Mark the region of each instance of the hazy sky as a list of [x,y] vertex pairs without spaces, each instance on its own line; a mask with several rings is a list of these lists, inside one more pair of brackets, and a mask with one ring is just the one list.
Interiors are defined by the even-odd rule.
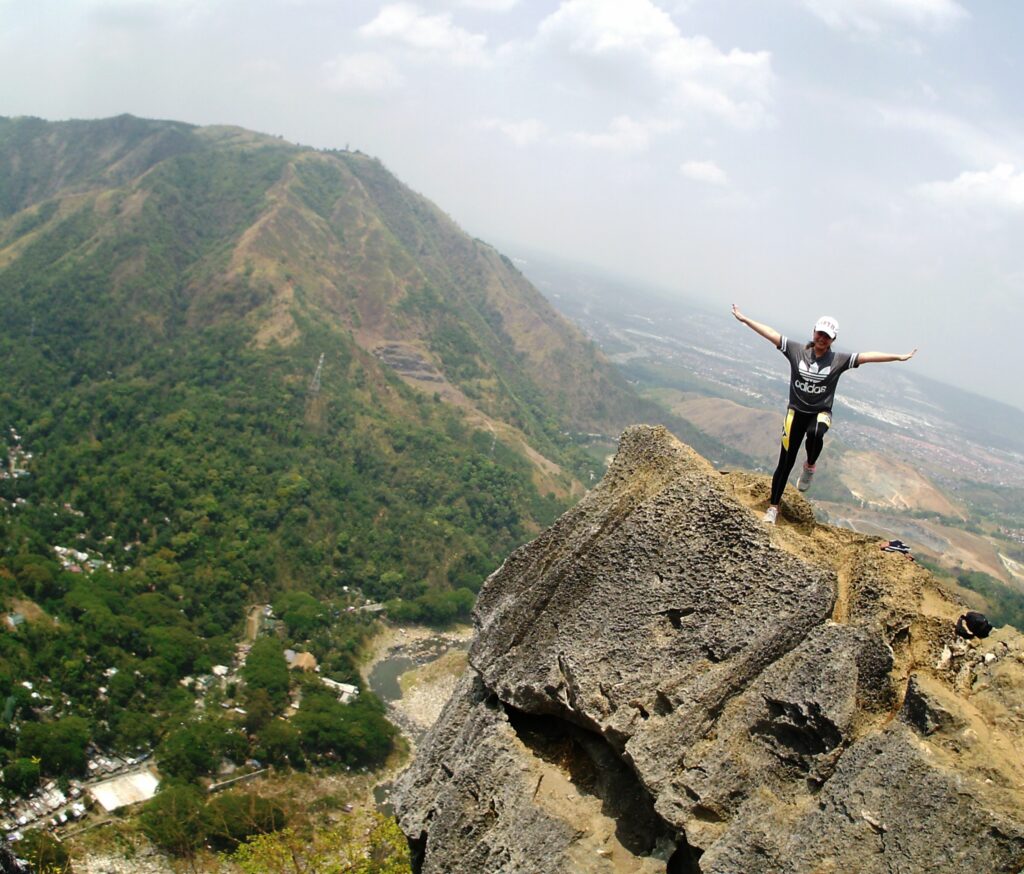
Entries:
[[421,0],[0,0],[0,114],[87,119],[124,113],[209,124],[232,123],[318,147],[357,148],[381,158],[390,169],[453,216],[469,233],[508,248],[533,247],[653,282],[725,309],[735,300],[751,315],[776,326],[811,323],[823,312],[838,317],[843,349],[922,350],[908,366],[1024,407],[1024,379],[1015,357],[1024,315],[1024,148],[1023,3],[1010,0]]

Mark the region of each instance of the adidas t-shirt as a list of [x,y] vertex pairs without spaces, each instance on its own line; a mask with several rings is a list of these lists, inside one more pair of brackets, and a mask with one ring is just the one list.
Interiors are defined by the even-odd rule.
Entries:
[[779,348],[790,362],[791,372],[789,406],[799,412],[810,413],[831,412],[837,383],[841,374],[850,368],[858,366],[858,354],[829,351],[819,359],[815,357],[813,348],[801,343],[795,343],[782,336]]

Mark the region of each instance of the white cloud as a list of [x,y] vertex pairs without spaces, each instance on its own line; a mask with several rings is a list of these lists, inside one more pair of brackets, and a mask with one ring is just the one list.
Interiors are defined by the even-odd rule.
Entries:
[[419,52],[446,59],[459,66],[476,66],[487,64],[485,49],[487,35],[473,33],[454,24],[449,13],[429,15],[413,4],[401,2],[384,6],[373,20],[359,28],[360,35],[366,38],[375,38],[391,40]]
[[730,185],[729,177],[716,163],[708,161],[687,161],[680,165],[680,171],[683,176],[691,180],[710,185],[725,187]]
[[885,126],[924,134],[932,138],[952,154],[971,164],[981,165],[1006,162],[1024,146],[1024,138],[1013,132],[1003,132],[999,135],[992,134],[961,118],[944,113],[917,109],[909,106],[875,104],[872,108],[879,114]]
[[672,85],[677,100],[716,116],[740,128],[758,127],[770,121],[771,86],[773,79],[770,67],[770,55],[765,52],[751,53],[738,50],[722,53],[705,37],[675,40],[653,56],[652,64],[661,77]]
[[654,136],[675,129],[678,125],[674,123],[657,120],[642,122],[627,116],[619,116],[611,120],[608,131],[598,133],[588,132],[574,132],[567,135],[565,139],[571,144],[593,149],[624,153],[644,152],[649,146]]
[[1013,164],[1005,163],[996,165],[991,171],[969,171],[962,173],[954,180],[927,183],[918,187],[919,193],[943,204],[1024,209],[1024,171],[1017,172]]
[[721,51],[707,36],[685,37],[669,15],[649,0],[563,0],[558,9],[542,21],[538,29],[537,45],[563,54],[613,66],[624,65],[653,77],[659,88],[659,96],[673,109],[694,108],[718,117],[739,127],[755,127],[768,121],[774,79],[771,68],[771,56],[769,52]]
[[141,30],[164,26],[172,22],[176,26],[194,24],[202,21],[210,10],[199,0],[92,0],[83,4],[91,22],[97,26],[128,30],[137,29]]
[[518,121],[496,118],[488,118],[478,121],[476,125],[479,129],[496,131],[507,137],[518,147],[523,147],[534,144],[542,139],[546,132],[544,124],[536,119],[527,119]]
[[564,0],[558,9],[541,22],[539,32],[540,38],[566,43],[570,51],[585,54],[597,54],[622,49],[643,51],[657,44],[667,42],[679,37],[679,32],[669,15],[647,0]]
[[508,11],[518,4],[518,0],[457,0],[459,6],[487,11],[503,12]]
[[385,56],[374,53],[358,53],[339,57],[325,64],[326,84],[329,89],[339,91],[377,93],[393,89],[403,84],[404,80],[402,75],[392,62]]
[[829,26],[838,30],[848,30],[868,34],[877,34],[891,25],[907,25],[921,29],[938,30],[949,28],[970,17],[968,11],[955,0],[802,0],[804,6]]
[[134,9],[168,9],[174,11],[183,11],[203,5],[201,0],[86,0],[82,5],[98,10],[111,9],[119,9],[123,10]]

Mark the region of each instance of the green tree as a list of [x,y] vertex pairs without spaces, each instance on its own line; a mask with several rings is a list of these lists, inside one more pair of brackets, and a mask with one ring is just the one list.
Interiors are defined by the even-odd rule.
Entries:
[[165,777],[191,782],[211,773],[217,765],[218,753],[217,739],[214,732],[206,723],[192,723],[171,731],[163,740],[157,748],[157,766]]
[[309,638],[320,629],[326,627],[330,622],[330,614],[327,608],[319,601],[306,592],[291,591],[282,594],[274,602],[274,608],[285,624],[289,635],[295,640],[304,640]]
[[41,769],[38,761],[28,758],[18,758],[7,764],[3,769],[3,787],[15,795],[27,795],[40,784]]
[[246,712],[243,723],[247,732],[255,734],[274,717],[274,707],[266,690],[261,688],[247,689],[245,701],[245,708]]
[[145,640],[155,657],[163,660],[172,665],[176,676],[183,676],[192,670],[193,664],[201,649],[201,643],[193,633],[179,625],[169,627],[154,627],[145,632]]
[[108,696],[113,704],[123,708],[131,700],[136,690],[136,681],[134,675],[128,671],[120,671],[108,679]]
[[246,664],[242,671],[242,676],[250,690],[264,690],[276,710],[282,709],[288,700],[289,678],[287,665],[280,642],[270,637],[261,637],[254,644],[246,660]]
[[145,806],[140,816],[140,824],[145,835],[162,849],[174,856],[190,857],[206,840],[203,793],[197,788],[186,784],[172,784],[158,792]]
[[396,823],[376,813],[348,817],[337,825],[308,833],[286,828],[277,832],[258,836],[239,846],[231,858],[246,874],[383,874],[411,874],[408,844]]
[[21,757],[38,759],[44,774],[70,776],[84,774],[86,763],[86,749],[90,736],[90,727],[85,719],[75,716],[68,716],[50,723],[26,723],[22,726],[18,743],[18,752]]
[[217,849],[231,850],[250,837],[275,831],[284,827],[286,822],[285,813],[281,807],[269,800],[253,793],[225,793],[216,796],[207,803],[204,813],[205,829],[209,839]]
[[382,764],[390,752],[396,729],[385,719],[383,706],[373,693],[364,692],[351,704],[343,705],[328,693],[317,690],[307,692],[299,711],[292,720],[292,724],[299,733],[302,747],[309,755],[334,756],[347,764],[356,766]]
[[301,767],[304,761],[298,730],[284,719],[273,719],[263,726],[257,737],[254,754],[261,762],[277,766]]
[[152,748],[158,734],[158,721],[150,714],[133,710],[124,710],[114,713],[111,719],[111,726],[113,733],[113,743],[118,750],[132,752]]

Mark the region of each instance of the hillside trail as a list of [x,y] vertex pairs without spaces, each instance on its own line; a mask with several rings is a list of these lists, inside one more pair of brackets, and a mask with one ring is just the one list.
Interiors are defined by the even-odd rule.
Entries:
[[[811,504],[793,489],[786,488],[777,525],[768,527],[772,546],[819,567],[832,568],[836,578],[836,598],[831,618],[838,625],[882,625],[894,655],[890,676],[895,696],[889,713],[867,714],[856,728],[855,738],[882,730],[902,713],[910,685],[940,717],[920,741],[934,759],[959,772],[976,773],[998,806],[1010,812],[1024,805],[1024,647],[1021,636],[1010,626],[997,630],[985,641],[959,642],[954,633],[955,622],[965,609],[926,570],[902,554],[882,552],[882,539],[816,522]],[[734,471],[723,473],[722,482],[727,492],[759,518],[768,505],[770,481],[764,476]]]

